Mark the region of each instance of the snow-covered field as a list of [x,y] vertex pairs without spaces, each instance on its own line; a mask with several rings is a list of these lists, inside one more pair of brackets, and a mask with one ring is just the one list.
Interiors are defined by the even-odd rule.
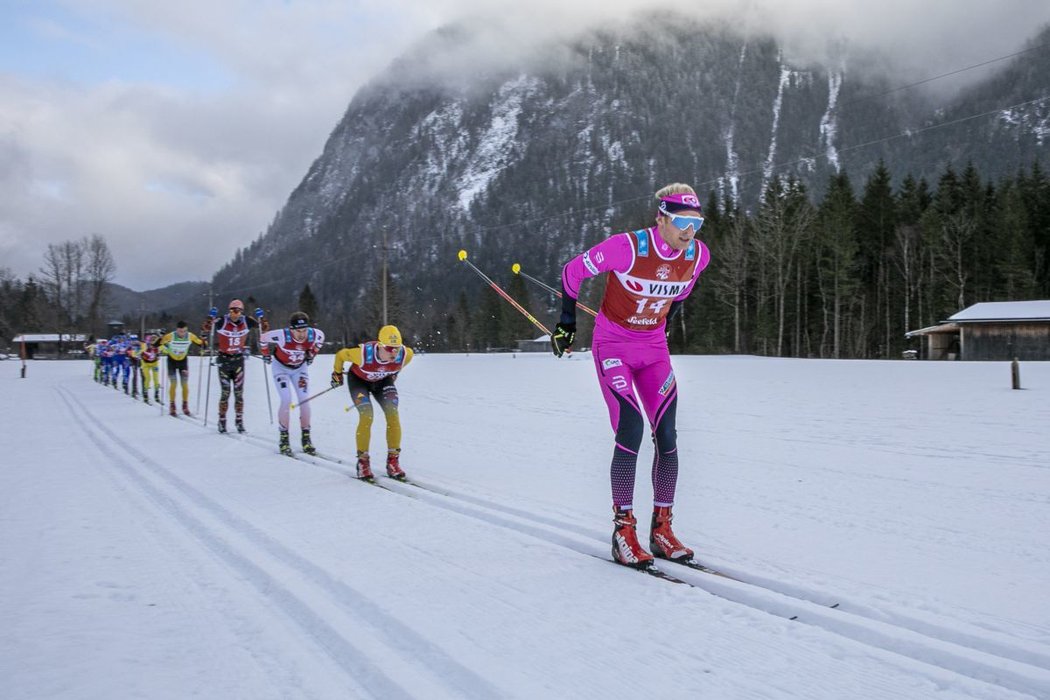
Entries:
[[[1023,391],[1011,391],[1007,364],[790,360],[743,357],[677,357],[681,462],[675,529],[706,561],[746,583],[662,565],[693,586],[671,584],[606,562],[611,528],[608,483],[611,434],[588,355],[560,361],[545,355],[424,355],[401,377],[405,469],[422,488],[379,479],[386,490],[347,478],[352,468],[332,459],[291,459],[277,455],[259,360],[247,365],[248,437],[223,437],[197,419],[175,419],[91,381],[87,362],[34,362],[21,380],[18,361],[0,362],[4,443],[0,487],[0,698],[427,698],[804,698],[808,700],[1050,698],[1050,362],[1022,365]],[[324,456],[350,461],[356,417],[342,388],[314,401],[314,440]],[[650,448],[642,452],[636,501],[646,538]],[[326,387],[331,358],[321,356],[312,368],[316,390]],[[383,419],[377,411],[372,452],[383,454]]]

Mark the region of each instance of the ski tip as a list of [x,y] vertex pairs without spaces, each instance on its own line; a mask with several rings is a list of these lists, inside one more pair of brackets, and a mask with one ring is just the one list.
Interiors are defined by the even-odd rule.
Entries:
[[519,274],[521,269],[521,267],[519,263],[514,263],[511,268],[513,273],[515,274]]
[[465,261],[467,258],[467,254],[466,250],[461,249],[458,253],[458,259],[461,261]]

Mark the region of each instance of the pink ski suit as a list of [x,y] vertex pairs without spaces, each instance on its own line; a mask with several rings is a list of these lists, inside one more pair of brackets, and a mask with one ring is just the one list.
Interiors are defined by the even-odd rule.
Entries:
[[[611,469],[612,503],[618,508],[631,510],[638,454],[643,436],[642,410],[646,413],[656,448],[652,472],[655,506],[673,506],[678,469],[675,421],[677,387],[670,361],[665,332],[666,319],[690,293],[699,275],[711,260],[708,247],[695,238],[684,252],[675,250],[662,239],[656,227],[616,234],[569,261],[562,270],[563,296],[573,310],[582,280],[607,272],[607,287],[595,322],[592,345],[593,358],[616,438]],[[563,311],[562,322],[575,322]]]

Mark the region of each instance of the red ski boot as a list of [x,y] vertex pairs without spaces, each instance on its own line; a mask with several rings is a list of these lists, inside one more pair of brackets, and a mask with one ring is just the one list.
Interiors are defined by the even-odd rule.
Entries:
[[190,412],[188,403],[189,402],[185,401],[182,404],[182,410],[183,414],[187,416],[191,416],[191,412]]
[[643,549],[638,541],[636,529],[637,522],[631,510],[622,510],[614,507],[614,523],[615,527],[612,539],[612,555],[615,562],[635,568],[644,568],[650,565],[654,557]]
[[402,481],[406,480],[406,475],[405,473],[399,464],[399,450],[388,452],[386,463],[386,467],[387,475],[391,478]]
[[670,506],[654,507],[651,525],[650,544],[653,555],[660,558],[672,560],[690,560],[694,554],[693,550],[685,546],[677,539],[672,530],[671,525],[672,518]]
[[357,457],[357,478],[363,480],[370,481],[374,481],[374,477],[370,467],[370,455],[366,452],[358,452]]
[[177,415],[176,405],[174,401],[172,401],[169,405],[169,414],[172,416],[177,416],[178,414]]

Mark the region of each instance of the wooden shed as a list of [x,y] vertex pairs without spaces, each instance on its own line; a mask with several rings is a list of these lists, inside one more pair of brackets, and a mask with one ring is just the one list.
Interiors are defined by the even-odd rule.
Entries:
[[918,355],[919,359],[938,360],[954,360],[959,359],[960,335],[959,325],[952,323],[944,323],[912,331],[906,333],[906,338],[920,338],[922,342]]
[[921,337],[925,339],[923,356],[927,359],[998,360],[1050,360],[1050,299],[1032,301],[986,302],[973,305],[951,316],[944,324],[909,332],[907,337]]

